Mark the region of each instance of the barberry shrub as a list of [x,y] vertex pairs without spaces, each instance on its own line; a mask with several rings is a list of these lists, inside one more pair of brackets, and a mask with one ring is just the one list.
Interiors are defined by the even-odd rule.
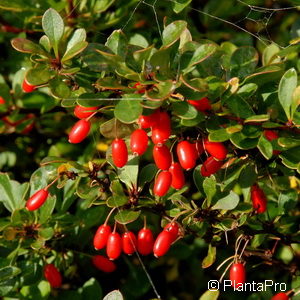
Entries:
[[[165,17],[161,37],[154,29],[137,32],[143,24],[138,22],[127,30],[117,29],[136,6],[137,1],[104,1],[63,1],[55,3],[56,10],[39,1],[35,8],[12,1],[0,9],[7,9],[8,19],[12,19],[11,11],[24,13],[34,23],[20,24],[25,28],[3,27],[12,46],[9,53],[17,57],[11,70],[0,77],[0,128],[3,142],[1,147],[0,162],[3,171],[0,175],[0,295],[12,299],[100,299],[111,290],[120,289],[107,295],[106,299],[136,299],[151,299],[160,294],[167,299],[218,299],[238,299],[241,295],[232,289],[225,293],[207,290],[207,281],[222,277],[236,278],[237,282],[273,280],[286,283],[288,296],[296,294],[300,287],[299,261],[300,121],[300,86],[298,82],[299,65],[297,41],[284,50],[273,44],[243,45],[200,38],[195,25],[179,18],[188,8],[190,1],[174,1],[172,9],[178,15],[175,21]],[[270,289],[261,293],[246,292],[248,299],[270,299],[277,291]],[[162,3],[161,12],[171,14],[170,2]],[[220,269],[217,265],[233,258],[229,265]],[[147,17],[143,22],[154,22]]]

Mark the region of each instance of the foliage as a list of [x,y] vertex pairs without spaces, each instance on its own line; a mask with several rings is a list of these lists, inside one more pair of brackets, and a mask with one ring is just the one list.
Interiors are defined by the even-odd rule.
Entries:
[[[284,27],[279,29],[273,23],[275,35],[278,29],[279,42],[293,40],[290,46],[282,49],[274,43],[264,44],[244,34],[241,38],[233,31],[204,17],[201,24],[212,29],[204,33],[198,30],[199,17],[191,7],[193,1],[165,1],[154,7],[159,15],[166,15],[160,37],[156,29],[142,26],[154,23],[145,6],[131,21],[131,13],[141,2],[137,0],[125,1],[37,1],[0,1],[0,8],[4,13],[2,40],[7,48],[7,60],[2,67],[0,82],[0,96],[6,101],[0,105],[0,127],[2,143],[0,157],[0,232],[0,295],[8,299],[115,299],[149,299],[156,296],[140,262],[144,264],[158,291],[164,299],[237,299],[241,294],[228,290],[225,294],[207,291],[207,281],[219,278],[224,270],[216,271],[218,264],[236,253],[236,241],[246,245],[242,257],[246,264],[248,281],[262,282],[267,279],[286,283],[288,290],[300,288],[299,254],[300,126],[299,43],[299,30],[293,24],[290,37]],[[171,116],[172,134],[166,144],[171,150],[176,161],[175,147],[180,140],[196,141],[207,138],[212,142],[222,142],[229,152],[219,172],[207,177],[202,176],[200,171],[208,154],[204,152],[193,170],[185,171],[186,185],[178,190],[171,187],[165,197],[154,196],[153,187],[158,171],[152,159],[153,142],[142,156],[129,155],[128,163],[120,169],[114,166],[111,145],[113,138],[123,138],[129,147],[131,133],[138,128],[137,120],[142,115],[149,115],[159,108]],[[160,258],[123,255],[117,262],[117,272],[110,274],[102,273],[91,264],[91,256],[106,252],[93,249],[93,238],[98,226],[104,223],[110,210],[114,208],[109,223],[122,232],[127,229],[137,232],[147,218],[147,224],[157,235],[166,222],[175,218],[180,226],[180,239],[173,244],[168,254]],[[91,119],[92,127],[89,135],[81,144],[69,144],[67,136],[75,122],[73,111],[76,105],[99,108]],[[63,274],[63,287],[54,291],[42,275],[45,263],[54,263]],[[222,17],[231,18],[241,13],[240,8],[228,9],[228,1],[206,1],[205,10],[212,14],[222,11]],[[251,203],[251,187],[257,183],[267,197],[267,212],[256,214]],[[28,197],[49,185],[50,196],[38,210],[30,211],[25,208]],[[199,111],[187,101],[205,98],[209,99],[212,109]],[[247,299],[270,299],[275,291],[268,288],[265,292],[244,294]],[[33,93],[24,93],[21,86],[24,80],[38,88]],[[281,21],[290,25],[296,17],[292,12]],[[279,138],[267,139],[266,130],[276,132]],[[253,5],[261,5],[261,1],[253,1]]]

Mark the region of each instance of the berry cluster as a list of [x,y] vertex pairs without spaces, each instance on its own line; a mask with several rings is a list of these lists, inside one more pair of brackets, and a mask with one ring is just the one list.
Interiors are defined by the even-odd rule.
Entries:
[[111,260],[115,260],[120,256],[122,252],[128,255],[131,255],[136,252],[145,256],[153,253],[157,258],[167,253],[171,245],[179,237],[179,227],[177,223],[173,221],[165,226],[162,232],[155,239],[151,230],[145,226],[138,232],[137,236],[131,231],[125,231],[121,236],[116,230],[116,225],[112,231],[110,226],[105,223],[99,226],[94,236],[93,243],[95,249],[98,250],[102,249],[106,247],[106,255]]

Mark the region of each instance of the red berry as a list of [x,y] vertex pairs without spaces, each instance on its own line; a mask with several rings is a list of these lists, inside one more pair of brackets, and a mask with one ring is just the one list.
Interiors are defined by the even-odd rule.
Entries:
[[58,269],[52,264],[46,264],[44,268],[44,276],[46,280],[50,283],[51,287],[56,288],[57,288],[61,287],[62,283],[62,277]]
[[270,299],[273,300],[289,300],[289,297],[283,292],[281,292],[276,294]]
[[86,107],[78,105],[77,105],[74,110],[74,114],[77,118],[82,119],[90,117],[98,108],[99,107]]
[[206,160],[203,164],[200,171],[202,176],[207,177],[213,174],[214,174],[222,167],[223,163],[222,161],[215,160],[214,157],[211,156],[206,159]]
[[108,225],[104,224],[99,226],[94,236],[93,242],[94,248],[98,250],[103,248],[106,246],[108,238],[111,232],[111,227]]
[[183,168],[187,170],[194,168],[196,164],[196,160],[198,156],[195,146],[187,141],[183,141],[177,144],[177,154],[179,161],[179,162],[182,167]]
[[136,129],[131,135],[130,143],[131,151],[135,154],[140,155],[144,154],[147,149],[148,145],[148,138],[147,134],[144,130],[140,129]]
[[239,288],[241,285],[245,283],[246,279],[246,273],[244,265],[241,263],[235,263],[231,266],[230,270],[230,274],[229,277],[231,281],[231,285],[235,288]]
[[172,180],[172,176],[170,172],[168,171],[163,171],[161,172],[160,172],[155,181],[154,186],[154,194],[161,197],[165,195],[168,191],[171,185]]
[[173,238],[172,234],[168,231],[163,230],[157,237],[154,244],[153,249],[153,250],[155,257],[159,257],[165,255],[168,251],[172,243],[173,239]]
[[210,155],[219,160],[224,160],[226,157],[228,152],[225,146],[220,142],[211,142],[207,140],[209,139],[204,139],[204,148]]
[[47,198],[49,194],[48,190],[44,189],[41,189],[32,195],[26,203],[26,207],[29,211],[33,211],[39,208],[43,205]]
[[266,211],[267,207],[267,199],[262,189],[260,189],[258,185],[257,186],[256,184],[251,187],[251,197],[252,203],[254,210],[258,213],[263,213]]
[[185,184],[185,179],[184,174],[182,168],[179,163],[175,162],[173,162],[170,167],[169,170],[172,176],[172,180],[171,185],[174,189],[181,189]]
[[23,92],[28,93],[29,93],[35,90],[36,88],[36,86],[34,85],[29,84],[26,79],[24,79],[22,85]]
[[69,134],[69,142],[72,143],[79,143],[85,139],[89,133],[91,125],[92,124],[88,121],[84,119],[77,121],[73,127],[72,128]]
[[135,234],[132,232],[131,231],[123,233],[122,238],[122,248],[124,253],[130,255],[131,255],[136,251],[137,245],[137,240]]
[[188,103],[192,105],[199,111],[204,112],[208,110],[211,110],[211,104],[208,98],[205,97],[199,100],[188,100]]
[[158,110],[157,110],[151,114],[146,116],[142,115],[139,117],[138,122],[138,123],[141,127],[142,128],[149,128],[153,126],[158,120],[160,115],[160,111]]
[[0,104],[5,104],[6,102],[4,98],[0,96]]
[[160,112],[159,117],[155,124],[153,125],[152,130],[152,137],[151,137],[154,144],[162,144],[166,141],[167,141],[171,133],[171,123],[170,118],[167,112]]
[[179,231],[179,227],[177,223],[175,222],[170,222],[172,223],[168,223],[164,228],[164,231],[168,231],[171,235],[172,239],[172,243],[177,239]]
[[112,158],[115,165],[120,168],[127,164],[128,158],[128,152],[126,144],[124,140],[116,138],[112,143]]
[[156,165],[159,169],[163,170],[167,170],[170,168],[172,160],[172,157],[169,148],[165,145],[160,145],[162,146],[155,145],[153,149],[153,157]]
[[139,231],[137,241],[137,246],[138,252],[142,255],[148,255],[153,251],[154,239],[153,235],[151,230],[147,228],[143,228]]
[[109,259],[112,260],[117,259],[120,255],[122,251],[122,240],[120,234],[116,232],[112,232],[108,237],[106,249],[106,252]]
[[92,262],[96,268],[104,272],[108,273],[113,272],[116,270],[116,266],[115,263],[110,260],[106,257],[101,255],[96,255],[92,257]]
[[272,130],[264,130],[264,132],[263,132],[265,137],[266,137],[267,140],[271,141],[275,139],[278,139],[279,137],[277,133],[278,132],[276,132]]

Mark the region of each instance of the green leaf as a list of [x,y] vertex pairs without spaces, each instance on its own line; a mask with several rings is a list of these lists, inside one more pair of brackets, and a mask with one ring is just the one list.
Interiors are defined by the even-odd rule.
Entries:
[[39,45],[31,41],[24,38],[15,38],[11,40],[11,44],[13,48],[20,52],[34,54],[39,54],[47,57],[49,54],[44,51]]
[[[142,35],[138,33],[133,34],[130,38],[129,43],[131,45],[141,46],[139,47],[145,48],[141,50],[145,50],[149,45],[149,44],[146,38]],[[150,47],[153,48],[153,45]],[[139,51],[141,51],[140,49]]]
[[119,138],[123,138],[130,135],[132,131],[134,131],[135,128],[133,124],[125,124],[121,122],[115,118],[112,119],[100,125],[100,133],[105,137],[109,139],[111,139],[115,138],[116,134],[116,132]]
[[230,65],[230,76],[231,78],[236,77],[243,78],[247,76],[248,75],[253,73],[256,67],[258,60],[258,54],[255,49],[256,48],[246,46],[245,47],[241,47],[236,50],[233,54],[231,58]]
[[225,103],[229,108],[237,117],[246,119],[247,118],[252,116],[255,114],[253,110],[247,101],[246,101],[241,97],[237,95],[232,95],[232,96],[225,100]]
[[186,28],[187,27],[187,23],[184,21],[180,20],[170,23],[168,26],[167,25],[163,31],[162,36],[163,47],[167,47],[175,43],[180,37],[183,32]]
[[135,98],[140,98],[140,96],[135,94],[127,94],[123,96],[123,97],[118,103],[115,108],[114,113],[115,117],[122,122],[127,124],[135,122],[139,117],[142,113],[143,109],[141,105],[140,100],[135,100]]
[[174,12],[178,14],[179,13],[185,8],[193,1],[191,0],[175,0],[173,3],[173,8]]
[[67,44],[66,52],[72,48],[77,44],[86,40],[86,33],[85,29],[81,28],[75,30],[71,38]]
[[276,44],[272,43],[265,48],[263,52],[262,59],[263,66],[269,65],[274,63],[278,63],[280,62],[280,58],[278,58],[276,54],[280,51],[280,49]]
[[17,209],[23,208],[25,204],[25,199],[24,199],[28,190],[29,185],[26,183],[21,184],[16,181],[10,179],[8,175],[4,173],[0,173],[0,202],[2,202],[6,209],[12,212]]
[[108,38],[105,44],[105,46],[106,46],[111,49],[113,53],[123,58],[125,58],[127,53],[128,42],[126,37],[124,33],[120,30],[114,30],[110,36]]
[[44,35],[40,38],[39,43],[47,52],[50,52],[51,50],[51,46],[49,38],[45,35]]
[[172,104],[172,107],[173,113],[182,119],[188,119],[188,120],[197,118],[198,112],[195,107],[189,104],[185,101],[180,101],[182,102],[176,102]]
[[272,143],[265,138],[264,134],[262,134],[258,141],[258,142],[257,146],[262,155],[267,159],[270,159],[272,157],[273,151]]
[[115,216],[115,221],[119,223],[125,225],[134,222],[139,216],[141,212],[141,211],[124,210],[120,210]]
[[215,262],[216,258],[216,247],[213,247],[210,243],[209,245],[208,252],[207,256],[203,259],[202,264],[202,268],[207,268],[209,267]]
[[278,93],[279,102],[280,102],[285,112],[288,119],[290,121],[292,117],[292,113],[291,109],[293,102],[293,95],[295,88],[296,90],[297,82],[297,74],[296,69],[292,68],[287,71],[286,72],[281,79],[279,84]]
[[39,210],[39,220],[40,224],[44,224],[45,223],[50,219],[55,207],[56,203],[56,195],[50,195],[52,196],[48,196],[47,200],[42,206]]
[[106,203],[108,207],[119,207],[124,205],[128,203],[129,200],[128,199],[126,196],[116,195],[114,195],[108,198]]
[[201,296],[199,300],[217,300],[219,296],[220,293],[219,290],[215,289],[217,290],[208,290]]
[[95,13],[100,13],[105,11],[116,1],[114,0],[103,0],[94,2],[92,3],[95,3],[93,7],[94,14]]
[[297,86],[294,91],[293,94],[292,98],[291,111],[291,117],[292,119],[294,115],[297,110],[297,109],[300,104],[300,86]]
[[80,53],[88,46],[88,42],[84,41],[82,41],[72,46],[71,48],[67,49],[64,55],[61,60],[62,63],[64,63]]
[[232,134],[230,140],[237,148],[245,150],[252,149],[256,147],[258,142],[258,139],[256,138],[249,138],[246,136],[241,132],[237,132],[237,133]]
[[155,175],[156,174],[158,170],[155,164],[149,164],[145,166],[144,166],[139,174],[138,183],[139,187],[142,187],[146,184],[144,183],[150,182],[154,179]]
[[210,141],[215,142],[223,142],[229,139],[231,135],[232,134],[228,133],[228,128],[222,128],[224,129],[219,129],[211,132],[209,133],[209,137],[208,137]]
[[236,192],[230,191],[230,193],[226,196],[217,201],[217,203],[211,208],[214,209],[227,210],[231,210],[235,208],[238,205],[239,201],[239,196],[235,193]]
[[49,81],[49,86],[52,93],[55,97],[62,98],[67,98],[70,96],[71,92],[69,86],[65,83],[61,77],[56,77]]
[[133,54],[133,56],[136,62],[140,65],[141,65],[146,61],[148,60],[152,53],[154,48],[154,45],[152,45],[148,47],[140,50],[135,51]]
[[87,281],[86,281],[82,287],[81,293],[82,299],[88,300],[101,299],[102,297],[102,289],[99,283],[96,279],[92,277]]
[[12,278],[16,276],[21,273],[21,269],[20,269],[16,267],[10,266],[6,266],[8,267],[1,268],[0,271],[0,282],[3,282]]
[[170,96],[173,92],[175,88],[175,87],[172,80],[166,80],[153,85],[153,88],[150,90],[146,90],[146,96],[150,101],[154,101],[158,102],[160,100],[164,100],[170,97]]
[[203,184],[203,189],[207,197],[206,199],[207,203],[208,208],[209,207],[212,199],[216,192],[216,181],[214,177],[208,177],[204,179]]
[[182,62],[181,67],[183,74],[185,74],[193,70],[193,66],[199,64],[210,57],[211,56],[216,52],[217,48],[215,44],[206,43],[201,45],[200,45],[195,49],[192,50],[188,49],[188,51],[184,52],[182,56]]
[[263,115],[256,115],[249,117],[245,119],[244,123],[259,122],[265,122],[269,120],[270,119],[270,115],[266,114],[261,114]]
[[139,156],[129,155],[127,164],[123,167],[122,168],[118,168],[118,175],[120,180],[124,183],[130,188],[132,188],[132,186],[136,187],[137,186],[137,182],[139,166]]
[[55,73],[48,68],[47,66],[41,65],[34,68],[29,69],[25,76],[28,83],[34,85],[39,85],[47,83],[50,79]]
[[63,35],[64,31],[64,24],[63,20],[59,14],[58,12],[51,8],[49,8],[44,14],[42,20],[42,26],[45,33],[48,37],[53,48],[56,56],[58,59],[59,55],[58,50],[59,43]]
[[288,149],[295,147],[296,147],[300,146],[300,139],[291,138],[287,137],[280,137],[278,140],[278,144],[282,147]]
[[193,172],[193,179],[196,186],[201,193],[204,194],[203,186],[203,182],[205,178],[201,175],[200,171],[200,167],[202,166],[199,165],[197,166],[196,166]]

